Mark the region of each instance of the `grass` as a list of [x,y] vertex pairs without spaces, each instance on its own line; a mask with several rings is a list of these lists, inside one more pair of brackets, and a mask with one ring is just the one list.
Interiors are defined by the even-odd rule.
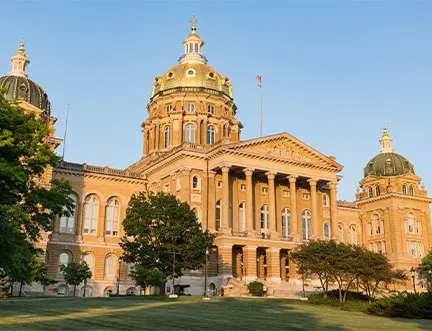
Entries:
[[184,297],[177,299],[170,299],[162,297],[127,297],[87,299],[86,298],[67,298],[23,299],[10,299],[0,300],[0,330],[158,330],[265,330],[335,330],[432,330],[432,321],[420,320],[393,319],[370,316],[362,312],[348,311],[339,307],[318,306],[303,302],[279,299],[215,298],[208,302],[196,297]]

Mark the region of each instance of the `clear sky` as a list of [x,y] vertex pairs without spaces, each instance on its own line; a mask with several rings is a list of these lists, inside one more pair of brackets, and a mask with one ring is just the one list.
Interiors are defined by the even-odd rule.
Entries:
[[162,74],[174,65],[183,51],[182,40],[188,35],[191,16],[195,14],[198,20],[198,32],[206,43],[204,51],[212,67],[231,78],[239,118],[244,125],[242,140],[259,136],[259,90],[254,76],[261,73],[263,81],[264,135],[287,132],[327,155],[334,155],[344,167],[337,198],[352,200],[365,165],[380,149],[379,140],[383,125],[387,123],[395,151],[407,157],[412,163],[428,188],[432,186],[430,134],[432,95],[432,2],[404,1],[216,1],[22,1],[2,1],[2,28],[0,48],[0,74],[7,74],[10,70],[10,58],[16,51],[21,37],[25,37],[27,54],[30,58],[29,75],[48,92],[52,105],[52,114],[57,117],[57,136],[63,137],[66,105],[71,104],[65,160],[119,168],[124,168],[141,158],[143,137],[139,127],[147,116],[146,108],[155,74]]

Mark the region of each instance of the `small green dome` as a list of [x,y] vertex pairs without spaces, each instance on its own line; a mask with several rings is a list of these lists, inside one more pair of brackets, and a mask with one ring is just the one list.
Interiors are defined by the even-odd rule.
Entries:
[[377,155],[368,162],[364,169],[364,177],[367,177],[368,175],[383,176],[393,176],[405,174],[410,173],[414,174],[414,167],[406,158],[399,154],[392,152],[386,153],[381,153]]
[[37,84],[33,81],[24,76],[7,75],[9,76],[0,77],[0,88],[5,88],[6,90],[5,96],[7,100],[21,100],[26,101],[31,104],[41,109],[49,115],[50,113],[50,103],[47,95],[43,89]]

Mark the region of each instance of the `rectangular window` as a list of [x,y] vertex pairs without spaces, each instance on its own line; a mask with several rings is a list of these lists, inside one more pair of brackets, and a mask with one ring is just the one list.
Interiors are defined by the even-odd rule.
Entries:
[[415,258],[416,256],[417,258],[416,249],[416,242],[412,241],[410,243],[409,241],[410,252],[411,256]]
[[268,194],[268,187],[262,187],[262,194]]
[[290,197],[290,191],[288,190],[283,190],[283,197]]
[[419,234],[421,233],[421,225],[420,221],[417,221],[416,224],[416,233]]
[[241,184],[240,187],[241,192],[242,191],[246,191],[246,184]]
[[309,200],[309,196],[311,196],[307,193],[303,193],[302,196],[303,199],[305,200]]
[[164,185],[164,189],[163,189],[165,193],[169,193],[170,191],[170,184],[169,183]]

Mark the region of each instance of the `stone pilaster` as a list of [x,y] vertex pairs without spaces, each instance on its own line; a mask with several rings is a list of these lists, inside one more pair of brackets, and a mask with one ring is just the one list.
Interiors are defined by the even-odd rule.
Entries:
[[280,273],[281,269],[280,262],[280,249],[278,248],[270,248],[266,250],[267,275],[267,280],[271,282],[280,282],[281,280]]
[[269,205],[269,221],[271,238],[276,240],[279,236],[279,235],[277,231],[276,216],[276,211],[275,190],[275,177],[276,173],[271,172],[267,172],[269,173],[266,173],[268,179],[268,183]]
[[228,166],[224,166],[221,168],[222,172],[222,187],[223,191],[222,204],[222,211],[221,228],[219,232],[226,234],[227,234],[231,233],[231,229],[229,227],[229,223],[230,211],[229,207],[230,203],[230,194],[229,185],[230,187],[229,173],[230,167]]
[[219,274],[223,276],[224,278],[231,277],[232,275],[233,264],[233,260],[232,245],[220,245],[222,246],[218,246],[219,264]]
[[244,279],[248,282],[253,281],[257,279],[257,247],[255,246],[245,246],[241,249],[243,249],[243,264],[245,276]]

